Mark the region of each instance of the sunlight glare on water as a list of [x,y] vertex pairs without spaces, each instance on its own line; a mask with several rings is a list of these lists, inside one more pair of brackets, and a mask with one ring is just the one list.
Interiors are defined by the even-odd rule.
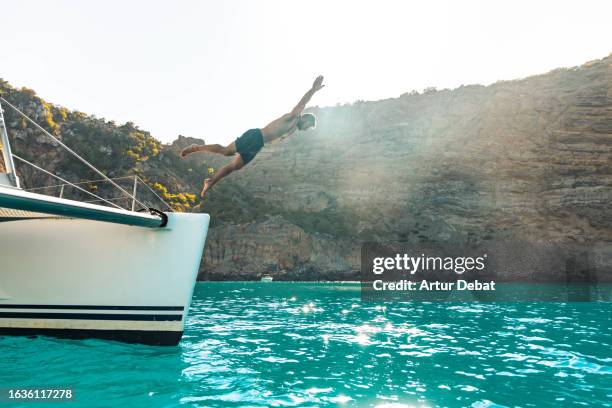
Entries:
[[[96,340],[77,341],[46,338],[0,338],[0,383],[5,387],[68,385],[75,389],[75,401],[66,404],[48,403],[44,406],[97,407],[119,406],[142,407],[336,406],[340,407],[361,406],[387,408],[443,406],[499,407],[504,406],[576,405],[603,406],[612,402],[612,338],[611,327],[612,303],[360,303],[359,284],[206,282],[197,284],[184,338],[178,347],[155,347]],[[14,405],[3,402],[3,406],[32,406],[30,402]]]

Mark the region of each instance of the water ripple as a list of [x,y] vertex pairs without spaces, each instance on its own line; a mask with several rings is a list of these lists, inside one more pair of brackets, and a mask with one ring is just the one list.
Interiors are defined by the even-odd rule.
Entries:
[[9,386],[68,384],[75,388],[77,399],[70,406],[102,407],[115,406],[146,407],[241,407],[360,406],[377,407],[470,406],[476,408],[513,406],[568,405],[606,406],[611,400],[612,360],[611,303],[502,303],[492,304],[458,303],[372,304],[359,302],[358,284],[238,283],[202,283],[197,285],[185,335],[178,348],[159,348],[93,340],[70,341],[41,338],[0,338],[0,383]]

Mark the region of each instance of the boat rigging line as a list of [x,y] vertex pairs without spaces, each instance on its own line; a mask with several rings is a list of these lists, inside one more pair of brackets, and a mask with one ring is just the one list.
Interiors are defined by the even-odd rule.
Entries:
[[[149,208],[145,205],[133,195],[127,191],[90,163],[75,152],[58,138],[53,135],[8,101],[2,96],[0,96],[0,100],[5,103],[38,129],[53,140],[92,170],[109,182],[115,187],[144,208]],[[75,187],[75,185],[62,179],[61,180]],[[13,156],[23,161],[24,160],[14,155]],[[41,170],[48,172],[37,166]],[[110,204],[116,205],[107,201]],[[78,187],[81,190],[86,191]]]
[[[140,176],[136,175],[131,175],[129,176],[113,177],[112,180],[119,180],[134,179],[142,184],[162,203],[167,207],[168,211],[173,212],[173,208],[160,196],[155,191],[151,186],[144,181]],[[88,180],[76,183],[72,183],[68,182],[60,184],[56,184],[47,186],[36,187],[27,189],[30,192],[52,188],[62,187],[66,185],[73,185],[71,186],[86,184],[93,184],[106,181],[106,179],[98,179],[94,180]],[[119,197],[117,198],[107,199],[110,201],[115,201],[125,199],[128,197]]]
[[22,158],[15,154],[12,154],[13,157],[20,161],[33,167],[38,170],[59,180],[66,184],[76,188],[81,191],[86,193],[119,209],[123,209],[123,208],[103,198],[72,183],[32,163]]

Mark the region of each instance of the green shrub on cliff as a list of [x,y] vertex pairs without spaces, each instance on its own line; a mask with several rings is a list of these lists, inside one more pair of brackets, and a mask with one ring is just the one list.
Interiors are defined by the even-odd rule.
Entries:
[[153,187],[163,199],[177,211],[182,212],[190,209],[196,200],[196,195],[188,193],[173,193],[169,192],[168,188],[159,182],[153,183]]
[[[176,211],[187,211],[198,203],[199,197],[195,191],[189,191],[189,186],[199,186],[201,180],[196,180],[196,174],[204,174],[205,164],[195,167],[190,180],[186,180],[187,164],[167,149],[148,132],[140,129],[130,122],[118,126],[114,122],[51,104],[38,97],[33,90],[25,88],[17,89],[0,79],[0,92],[9,101],[84,158],[112,178],[138,174],[144,179],[164,180],[158,183],[161,188],[162,196]],[[100,177],[58,146],[10,108],[5,106],[5,118],[14,153],[72,182],[99,179]],[[47,175],[22,164],[16,163],[25,188],[45,186],[57,184],[56,180]],[[122,195],[108,183],[96,183],[85,187],[106,198],[117,198]],[[83,199],[88,197],[74,191],[72,198]],[[156,190],[161,190],[152,183],[146,182]],[[128,184],[122,186],[129,190]],[[45,193],[57,193],[50,190]]]

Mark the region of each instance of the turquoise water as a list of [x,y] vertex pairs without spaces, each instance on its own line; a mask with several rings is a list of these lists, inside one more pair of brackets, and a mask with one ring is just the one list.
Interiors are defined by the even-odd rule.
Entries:
[[[71,386],[75,391],[75,402],[37,404],[44,407],[122,407],[355,406],[400,407],[409,406],[612,406],[612,303],[455,303],[377,304],[360,302],[358,284],[242,283],[198,283],[184,338],[179,347],[154,347],[95,340],[78,341],[43,338],[0,338],[0,387],[47,386]],[[20,406],[31,407],[38,405],[28,401]]]

